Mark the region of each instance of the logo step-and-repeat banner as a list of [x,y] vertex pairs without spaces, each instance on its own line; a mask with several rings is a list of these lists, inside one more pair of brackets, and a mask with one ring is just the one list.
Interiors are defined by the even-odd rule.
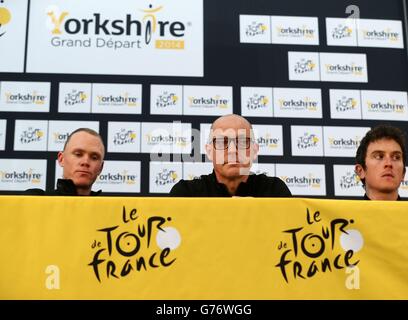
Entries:
[[190,199],[105,197],[80,199],[76,197],[42,197],[2,196],[0,203],[0,224],[7,227],[7,231],[0,233],[1,246],[0,255],[6,257],[0,265],[0,299],[237,299],[408,299],[408,252],[406,248],[408,237],[407,202],[395,202],[392,207],[386,202],[303,199]]
[[[123,195],[165,195],[180,178],[189,179],[211,172],[212,168],[204,153],[210,124],[219,116],[232,113],[241,114],[253,123],[261,153],[252,171],[282,178],[296,196],[360,197],[365,193],[353,168],[355,152],[364,134],[376,124],[387,122],[406,130],[408,118],[406,39],[404,33],[404,19],[401,1],[374,1],[375,5],[357,2],[351,6],[345,1],[334,6],[311,4],[306,8],[297,0],[282,4],[277,8],[273,3],[224,1],[220,3],[206,0],[188,1],[184,0],[147,2],[121,1],[112,5],[111,1],[3,0],[0,6],[0,193],[15,193],[31,187],[53,189],[62,171],[55,164],[56,154],[63,146],[70,132],[80,127],[89,127],[99,132],[106,143],[106,165],[95,186],[108,194]],[[400,195],[408,198],[408,179],[401,184]]]

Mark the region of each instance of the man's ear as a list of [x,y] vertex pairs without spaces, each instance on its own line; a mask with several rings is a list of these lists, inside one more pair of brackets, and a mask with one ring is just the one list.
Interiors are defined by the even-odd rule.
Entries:
[[64,156],[63,152],[59,151],[61,152],[58,152],[57,159],[60,166],[60,167],[64,167]]
[[212,162],[213,158],[213,146],[210,144],[206,144],[205,146],[207,157],[208,155],[209,160],[211,160]]
[[362,179],[365,179],[365,171],[363,167],[359,164],[356,164],[355,167],[355,173],[360,177],[360,181]]
[[102,172],[104,165],[104,161],[102,161],[99,172],[98,171],[98,175]]
[[254,142],[252,149],[253,150],[252,153],[252,161],[255,161],[258,155],[259,151],[259,144],[255,143]]

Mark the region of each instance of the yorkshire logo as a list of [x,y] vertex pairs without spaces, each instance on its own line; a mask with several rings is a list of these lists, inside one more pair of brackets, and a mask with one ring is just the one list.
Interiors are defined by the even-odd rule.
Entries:
[[136,140],[136,134],[133,130],[121,129],[120,132],[115,133],[113,141],[114,144],[116,145],[133,144]]
[[[72,17],[68,11],[64,11],[54,6],[46,11],[47,22],[53,36],[55,36],[52,41],[53,46],[87,46],[91,46],[91,38],[89,38],[87,44],[83,45],[80,39],[64,38],[60,38],[60,36],[110,36],[110,41],[103,38],[97,38],[95,42],[96,47],[104,47],[117,49],[124,48],[140,48],[142,39],[146,45],[149,45],[154,35],[158,38],[155,43],[155,48],[160,49],[184,49],[184,40],[169,40],[165,37],[179,38],[184,37],[186,28],[185,24],[179,21],[165,21],[157,18],[157,14],[163,10],[163,6],[155,7],[149,4],[149,8],[137,10],[142,13],[141,19],[137,19],[134,14],[127,14],[119,19],[112,19],[100,13],[94,13],[90,16],[84,17]],[[115,36],[125,36],[132,37],[132,41],[119,41],[114,39]]]
[[389,40],[393,42],[395,42],[399,41],[400,35],[400,34],[396,32],[392,32],[388,27],[387,29],[379,31],[373,30],[362,30],[362,33],[365,40],[377,40],[384,41]]
[[338,138],[340,139],[329,137],[328,142],[329,140],[330,147],[336,149],[353,149],[357,148],[360,143],[361,139],[360,137],[355,137],[354,139],[350,138],[351,139]]
[[332,37],[333,39],[337,39],[350,38],[352,34],[352,30],[350,27],[342,25],[339,25],[333,29],[332,33]]
[[97,98],[97,102],[99,106],[124,106],[133,107],[137,106],[139,98],[134,96],[132,96],[128,93],[126,92],[122,94],[115,96],[111,95],[107,96],[98,95]]
[[209,98],[199,97],[200,98],[194,97],[188,97],[188,103],[189,107],[194,108],[212,108],[227,109],[229,104],[229,100],[225,99],[218,95],[214,97]]
[[31,93],[24,94],[18,93],[14,94],[9,92],[5,92],[6,99],[6,103],[9,104],[36,104],[41,105],[45,104],[46,96],[39,94],[35,91]]
[[344,112],[352,110],[355,110],[357,105],[357,101],[354,99],[343,96],[341,99],[337,100],[336,105],[336,110],[339,112]]
[[278,99],[279,108],[282,110],[291,110],[300,111],[304,110],[311,111],[317,111],[318,106],[318,102],[308,97],[305,97],[305,98],[297,100],[290,99],[290,100]]
[[307,26],[303,25],[302,27],[292,28],[293,27],[288,27],[286,28],[278,26],[277,28],[278,34],[278,36],[283,37],[294,37],[298,38],[300,37],[311,38],[311,39],[315,37],[315,30],[307,28]]
[[72,106],[80,104],[84,104],[86,102],[87,96],[85,92],[80,90],[73,89],[69,94],[68,92],[65,96],[64,103],[66,106]]
[[178,176],[175,170],[173,170],[163,169],[162,171],[157,173],[156,176],[155,183],[157,186],[161,186],[170,184],[174,184],[177,180]]
[[367,101],[368,112],[375,112],[390,113],[394,112],[399,113],[404,113],[405,111],[405,107],[403,104],[399,104],[394,100],[384,103],[379,102],[373,103],[375,102]]
[[245,32],[247,36],[251,36],[262,35],[266,33],[267,27],[265,24],[256,22],[252,22],[251,24],[247,25],[246,30]]
[[313,72],[315,69],[316,65],[311,59],[305,60],[306,59],[302,59],[296,63],[294,67],[294,72],[297,74],[303,74],[309,72]]
[[6,8],[4,7],[0,7],[0,37],[2,36],[7,32],[5,31],[2,32],[3,26],[4,26],[9,23],[11,19],[11,15],[10,11]]
[[269,102],[269,100],[266,96],[262,95],[254,94],[254,96],[248,98],[248,100],[246,104],[246,107],[250,110],[255,110],[259,109],[266,108]]
[[65,143],[67,140],[70,133],[68,132],[62,133],[58,132],[54,132],[53,135],[53,139],[55,144],[65,144]]
[[172,144],[179,145],[183,145],[181,146],[187,145],[187,138],[185,137],[168,135],[164,135],[160,134],[158,135],[150,134],[146,134],[147,142],[150,145],[174,145]]
[[42,178],[42,174],[36,173],[31,168],[27,171],[17,172],[15,171],[11,172],[1,171],[0,169],[0,181],[3,183],[29,183],[38,184],[40,183]]
[[275,267],[278,268],[282,277],[286,283],[302,279],[306,280],[314,277],[318,275],[350,267],[356,266],[360,260],[354,256],[363,246],[363,238],[361,234],[358,230],[350,230],[346,228],[355,223],[353,219],[336,218],[325,222],[317,210],[313,215],[307,207],[306,212],[306,222],[300,226],[282,231],[286,238],[277,244],[278,253],[280,257]]
[[156,106],[160,108],[170,107],[171,106],[175,106],[177,103],[179,99],[179,98],[175,93],[163,92],[163,94],[159,95],[156,100]]
[[299,137],[297,141],[297,147],[300,149],[304,149],[316,147],[318,145],[319,139],[315,134],[310,134],[306,132],[305,131],[304,135]]
[[278,138],[274,138],[269,134],[267,134],[263,137],[259,137],[256,139],[258,144],[260,148],[264,147],[272,149],[276,149],[278,147],[279,143],[279,139]]
[[355,172],[350,172],[351,171],[348,172],[340,178],[340,187],[343,189],[348,189],[353,188],[357,186],[361,185],[361,181],[359,177]]
[[345,64],[343,65],[337,64],[335,65],[331,64],[327,64],[325,65],[326,71],[328,74],[334,74],[351,75],[362,76],[363,74],[364,68],[353,63],[349,64]]
[[29,127],[29,128],[21,133],[20,138],[20,142],[24,144],[41,141],[44,135],[44,133],[41,129]]
[[321,186],[321,180],[320,178],[316,178],[313,174],[309,174],[306,178],[306,176],[301,177],[295,176],[291,177],[287,176],[283,176],[279,177],[289,186],[287,187],[293,187],[310,188],[308,187],[316,188],[320,188]]
[[99,184],[122,184],[131,185],[136,184],[137,180],[137,176],[132,174],[129,174],[127,170],[122,171],[124,172],[113,174],[109,172],[109,173],[100,174],[98,177],[96,182]]
[[92,241],[91,248],[94,252],[89,265],[92,269],[93,276],[100,282],[114,279],[119,280],[131,275],[135,276],[139,272],[149,272],[158,268],[169,268],[176,260],[174,250],[180,245],[181,239],[179,232],[173,227],[167,226],[173,221],[171,217],[158,215],[145,217],[135,208],[129,211],[123,205],[121,223],[97,229],[98,234],[98,238]]

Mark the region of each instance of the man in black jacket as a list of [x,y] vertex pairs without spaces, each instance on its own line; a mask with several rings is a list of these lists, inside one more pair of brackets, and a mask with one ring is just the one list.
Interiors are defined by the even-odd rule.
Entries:
[[105,148],[101,136],[93,130],[88,128],[79,128],[70,134],[64,146],[63,151],[58,153],[58,163],[63,169],[63,179],[58,179],[57,184],[57,189],[50,192],[46,192],[40,189],[32,189],[26,190],[25,194],[34,195],[88,196],[98,195],[102,191],[94,192],[90,189],[103,168],[103,160],[105,152]]
[[256,158],[259,150],[259,146],[255,141],[251,124],[244,118],[238,115],[233,114],[220,117],[211,125],[211,132],[208,143],[206,146],[206,151],[209,158],[213,163],[214,171],[208,175],[203,175],[198,179],[190,180],[192,181],[181,180],[174,186],[170,192],[170,196],[183,197],[230,197],[234,196],[267,197],[290,197],[291,193],[283,181],[275,177],[269,177],[263,174],[257,175],[251,173],[250,170],[252,163]]

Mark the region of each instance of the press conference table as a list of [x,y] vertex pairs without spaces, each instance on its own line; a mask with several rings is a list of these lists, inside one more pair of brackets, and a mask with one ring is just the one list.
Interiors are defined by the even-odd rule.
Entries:
[[408,202],[357,201],[304,199],[217,198],[67,197],[0,196],[0,257],[0,299],[408,299]]

